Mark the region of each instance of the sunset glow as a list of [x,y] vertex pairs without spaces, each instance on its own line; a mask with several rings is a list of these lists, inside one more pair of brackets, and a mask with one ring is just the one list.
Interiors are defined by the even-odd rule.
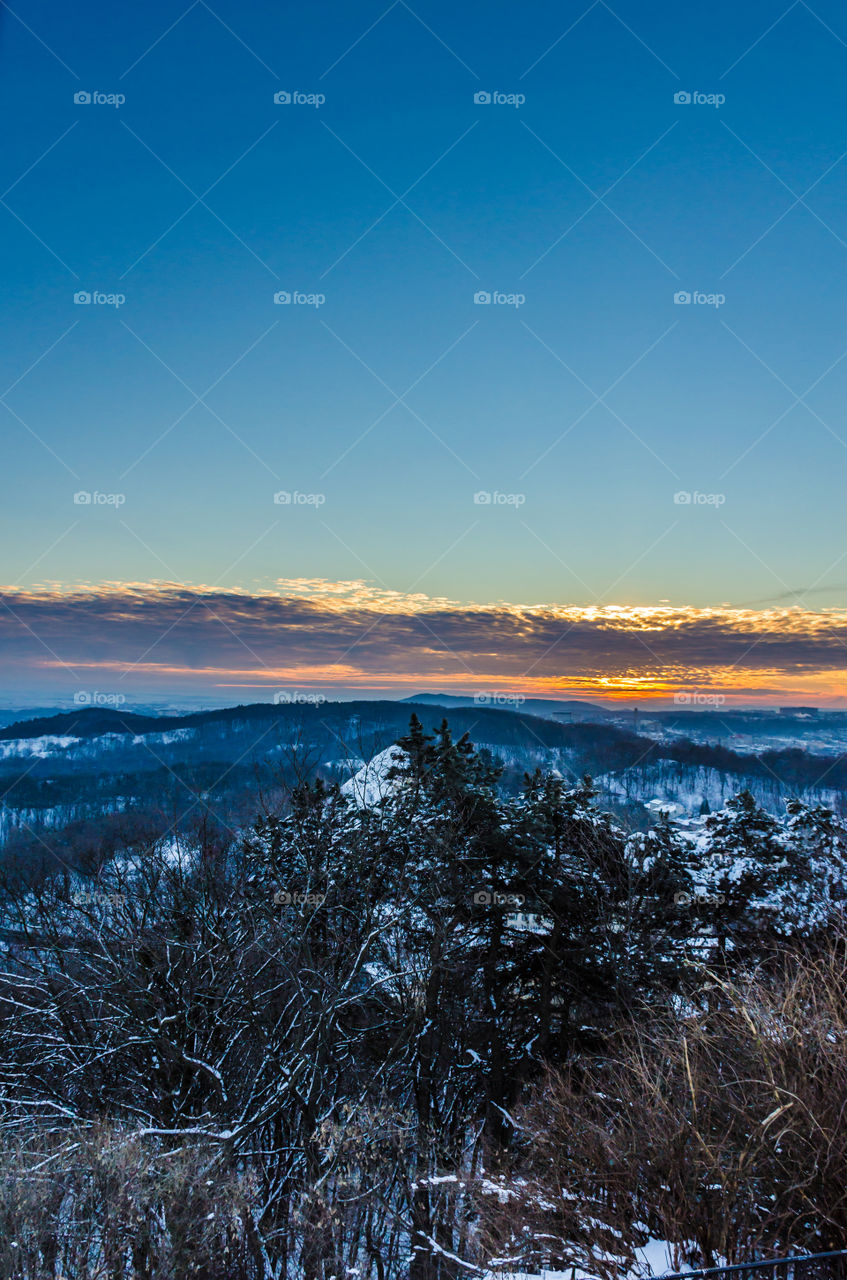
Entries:
[[657,606],[473,603],[377,589],[363,581],[281,580],[270,590],[255,592],[166,583],[114,584],[4,592],[0,630],[9,658],[22,681],[45,680],[57,687],[82,673],[138,691],[186,689],[262,697],[289,686],[342,695],[400,696],[417,691],[508,692],[525,696],[589,698],[612,703],[664,703],[685,690],[711,691],[738,705],[770,704],[791,699],[839,706],[847,675],[847,609],[749,609]]

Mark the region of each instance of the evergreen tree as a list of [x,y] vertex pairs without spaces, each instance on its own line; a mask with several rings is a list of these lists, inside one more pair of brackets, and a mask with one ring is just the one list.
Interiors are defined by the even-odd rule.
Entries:
[[725,959],[729,951],[749,954],[755,943],[772,932],[775,916],[796,872],[796,859],[782,841],[777,821],[759,805],[748,790],[728,801],[723,809],[706,820],[704,837],[700,845],[700,865],[696,875],[700,897],[696,904],[711,925],[719,954]]
[[818,932],[844,911],[847,894],[847,830],[832,811],[820,805],[808,805],[797,798],[788,802],[782,837],[792,874],[779,897],[775,923],[786,933],[811,934]]

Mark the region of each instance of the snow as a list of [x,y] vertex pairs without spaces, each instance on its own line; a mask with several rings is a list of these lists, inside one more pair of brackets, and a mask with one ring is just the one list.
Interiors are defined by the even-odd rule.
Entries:
[[185,728],[130,736],[120,733],[110,732],[87,738],[71,735],[41,735],[33,738],[15,739],[0,742],[0,759],[27,758],[45,759],[73,751],[76,757],[85,757],[105,751],[117,751],[132,746],[165,746],[190,740],[198,735],[195,728]]
[[[729,772],[724,773],[712,767],[696,766],[665,760],[657,763],[600,775],[594,780],[601,792],[627,800],[642,802],[651,813],[666,811],[672,816],[697,815],[704,799],[711,811],[720,810],[729,799],[745,788],[749,789],[759,803],[771,812],[781,812],[785,801],[797,790],[770,778],[766,779]],[[815,791],[809,790],[806,797],[836,810],[839,808],[840,793],[833,789],[821,788]]]
[[398,791],[403,782],[401,778],[388,779],[388,774],[392,768],[403,768],[408,766],[409,760],[408,754],[396,744],[392,745],[376,755],[341,787],[341,793],[347,797],[359,808],[371,808]]
[[652,813],[658,816],[659,814],[664,812],[670,817],[685,814],[686,812],[685,806],[672,801],[668,801],[661,796],[645,802],[645,807]]
[[[651,1238],[646,1245],[635,1250],[637,1260],[635,1267],[626,1272],[621,1269],[619,1280],[642,1280],[690,1271],[691,1267],[685,1264],[674,1262],[673,1247],[665,1241]],[[536,1273],[497,1271],[488,1273],[484,1280],[599,1280],[598,1273],[576,1265],[563,1271],[545,1269]]]
[[24,739],[16,739],[0,742],[0,758],[4,759],[18,756],[44,758],[57,754],[79,744],[81,740],[80,737],[51,735],[43,735],[39,737]]
[[131,740],[132,746],[145,745],[169,745],[179,742],[189,741],[197,736],[197,730],[193,728],[182,728],[173,730],[134,735]]
[[529,932],[537,934],[546,934],[552,932],[554,925],[553,919],[534,912],[517,911],[506,914],[505,921],[506,927],[518,932]]
[[182,846],[178,837],[172,837],[164,841],[159,847],[162,856],[167,865],[184,869],[192,864],[195,859],[195,854],[191,851]]

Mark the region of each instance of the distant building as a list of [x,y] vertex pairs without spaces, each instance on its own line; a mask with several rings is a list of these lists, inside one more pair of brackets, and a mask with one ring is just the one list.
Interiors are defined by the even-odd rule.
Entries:
[[805,706],[782,706],[778,708],[781,715],[804,716],[816,716],[819,710],[817,707]]

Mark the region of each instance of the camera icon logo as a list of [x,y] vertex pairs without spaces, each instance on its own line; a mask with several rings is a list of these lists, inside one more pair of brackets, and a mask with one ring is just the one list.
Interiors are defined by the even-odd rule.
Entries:
[[689,105],[692,101],[692,96],[690,92],[686,91],[677,91],[674,95],[674,103],[677,105]]
[[476,105],[486,105],[491,104],[492,96],[489,91],[478,91],[474,93],[473,100]]
[[281,305],[290,304],[291,300],[291,295],[289,291],[282,290],[274,292],[274,303],[277,305]]
[[92,103],[92,94],[88,91],[78,91],[74,93],[73,98],[74,103],[78,105],[87,105]]
[[678,491],[674,496],[673,500],[675,505],[690,505],[692,501],[692,495],[690,491]]
[[92,701],[91,694],[87,691],[79,691],[74,694],[73,699],[75,705],[82,706],[90,705]]
[[679,290],[674,293],[673,301],[675,305],[689,305],[692,300],[691,292],[684,290]]
[[74,292],[73,300],[75,305],[86,305],[90,304],[92,300],[91,293],[84,290]]
[[74,494],[73,501],[75,505],[90,505],[92,501],[92,496],[90,492],[86,491],[79,491]]
[[479,491],[474,494],[473,501],[475,505],[490,505],[492,502],[492,494],[488,491]]
[[491,303],[491,295],[490,291],[480,290],[474,293],[474,305],[487,305]]
[[274,93],[273,98],[274,103],[278,105],[287,105],[291,103],[291,92],[282,90]]
[[474,903],[480,905],[490,905],[492,902],[492,894],[488,891],[482,890],[475,893],[473,897]]
[[292,500],[290,491],[279,491],[274,494],[273,500],[275,505],[290,505]]

